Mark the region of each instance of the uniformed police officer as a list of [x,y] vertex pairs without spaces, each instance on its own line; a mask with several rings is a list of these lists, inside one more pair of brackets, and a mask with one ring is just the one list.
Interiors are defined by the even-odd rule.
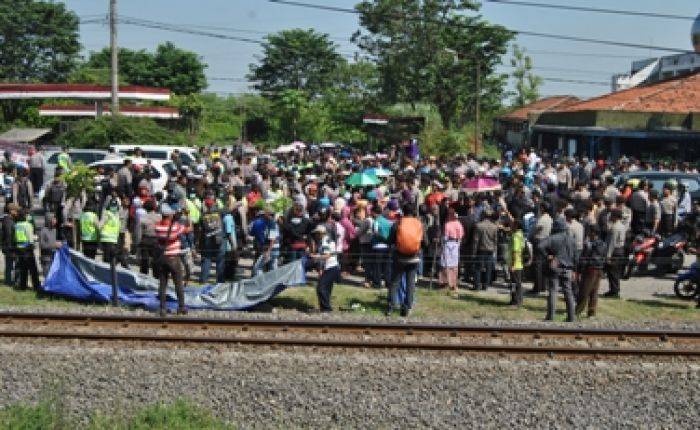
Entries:
[[117,259],[119,255],[119,237],[121,224],[119,214],[119,199],[112,199],[103,213],[102,219],[100,221],[100,243],[102,244],[103,256],[103,261],[108,262],[110,266],[111,277],[112,281],[112,301],[113,305],[118,305],[116,266]]
[[99,220],[95,210],[95,206],[94,202],[89,202],[82,213],[80,219],[81,240],[83,253],[87,258],[95,259],[96,257],[98,245],[98,228]]
[[61,152],[58,154],[57,161],[57,167],[61,168],[64,173],[70,173],[72,169],[72,161],[68,151],[68,147],[63,147]]
[[19,282],[19,288],[23,290],[27,289],[28,279],[31,275],[32,285],[36,291],[40,288],[40,283],[34,248],[35,237],[34,236],[34,228],[28,219],[28,213],[25,209],[21,209],[19,213],[17,221],[15,224],[15,244],[18,259],[17,266]]

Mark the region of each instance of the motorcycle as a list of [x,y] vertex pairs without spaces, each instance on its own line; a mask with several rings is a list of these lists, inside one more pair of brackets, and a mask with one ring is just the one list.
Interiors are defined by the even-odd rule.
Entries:
[[679,298],[688,300],[692,299],[698,295],[700,295],[700,266],[697,262],[691,265],[690,270],[680,273],[677,277],[674,284],[674,293]]
[[681,233],[676,233],[663,240],[659,235],[647,233],[636,236],[632,244],[632,252],[630,256],[623,275],[624,279],[629,279],[635,270],[645,269],[650,263],[655,265],[658,274],[663,275],[676,272],[682,268],[684,260],[684,249],[688,243],[685,235]]

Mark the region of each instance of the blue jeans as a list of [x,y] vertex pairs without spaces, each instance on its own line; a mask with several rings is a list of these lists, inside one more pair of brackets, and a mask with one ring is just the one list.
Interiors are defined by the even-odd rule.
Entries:
[[211,269],[212,260],[215,259],[216,263],[216,283],[224,283],[224,270],[225,252],[223,247],[213,255],[207,251],[202,257],[200,280],[200,283],[204,284],[208,282],[209,277]]
[[478,251],[476,256],[477,264],[475,267],[474,278],[474,285],[475,289],[485,289],[491,286],[492,280],[492,274],[494,269],[495,263],[493,252],[487,251]]
[[[397,260],[393,263],[391,282],[389,288],[389,302],[388,307],[391,311],[395,305],[400,305],[401,309],[405,311],[412,309],[414,302],[415,285],[418,267],[418,263],[403,263]],[[405,282],[405,294],[399,295],[399,291],[402,281]]]

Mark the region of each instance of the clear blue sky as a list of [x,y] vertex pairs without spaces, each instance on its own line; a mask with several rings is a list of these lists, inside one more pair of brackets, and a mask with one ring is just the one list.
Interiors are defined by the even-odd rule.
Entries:
[[[350,55],[357,50],[348,39],[358,27],[357,17],[349,14],[300,8],[270,3],[265,0],[118,0],[119,15],[189,26],[215,26],[227,29],[209,31],[261,40],[265,33],[290,28],[312,28],[330,35],[338,45],[341,53]],[[487,3],[480,10],[485,19],[512,29],[552,33],[686,49],[691,50],[690,35],[691,21],[685,21],[551,10],[510,5]],[[652,51],[523,36],[518,36],[517,43],[529,50],[539,75],[553,78],[610,83],[612,73],[627,72],[633,59],[666,54]],[[170,41],[183,48],[197,52],[209,66],[207,76],[214,78],[230,78],[237,81],[210,80],[210,91],[222,93],[237,93],[249,91],[248,84],[242,81],[250,65],[260,53],[260,46],[253,44],[123,25],[119,31],[119,43],[122,47],[153,50],[160,42]],[[599,0],[536,0],[537,2],[643,11],[695,16],[700,12],[698,0],[668,0],[664,2],[648,0],[622,0],[614,2]],[[599,85],[546,82],[542,90],[543,95],[570,94],[588,97],[609,91],[609,87]],[[100,24],[86,24],[81,27],[82,43],[86,51],[100,49],[108,44],[108,28]],[[83,17],[107,13],[109,0],[64,0],[65,5]],[[353,0],[306,0],[310,3],[351,7],[357,2]],[[562,55],[564,53],[592,54],[588,56]],[[509,57],[504,57],[504,63],[509,63]]]

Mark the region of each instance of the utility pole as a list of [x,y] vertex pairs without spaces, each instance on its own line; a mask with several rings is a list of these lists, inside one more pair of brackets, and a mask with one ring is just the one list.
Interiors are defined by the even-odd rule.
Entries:
[[110,24],[110,38],[111,60],[111,68],[110,72],[111,82],[111,110],[113,119],[119,112],[119,101],[118,62],[117,30],[117,0],[110,0],[110,14],[109,18]]
[[481,87],[481,63],[479,59],[477,59],[476,64],[476,96],[475,119],[475,126],[474,147],[474,151],[475,157],[478,153],[480,145],[479,143],[481,135],[480,126],[480,109]]

